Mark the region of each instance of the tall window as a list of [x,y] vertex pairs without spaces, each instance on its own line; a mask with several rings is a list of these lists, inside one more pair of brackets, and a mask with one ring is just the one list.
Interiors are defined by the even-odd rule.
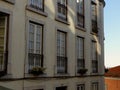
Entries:
[[85,90],[85,85],[84,84],[81,84],[77,85],[77,90]]
[[44,0],[29,0],[29,5],[33,8],[37,9],[38,10],[44,11]]
[[99,90],[98,87],[98,82],[94,82],[93,81],[91,90]]
[[66,50],[66,33],[59,31],[57,31],[57,73],[67,73],[67,63]]
[[80,37],[77,37],[77,72],[79,72],[79,70],[84,68],[85,67],[84,54],[84,38]]
[[77,25],[83,28],[84,28],[84,0],[77,0]]
[[98,33],[97,24],[97,7],[96,0],[92,0],[91,3],[92,4],[91,7],[92,13],[91,11],[92,15],[92,32],[97,33]]
[[28,50],[28,56],[29,70],[33,68],[34,67],[43,67],[43,26],[42,25],[31,22],[29,24],[29,35]]
[[98,66],[97,53],[97,45],[95,41],[92,41],[92,45],[91,49],[92,53],[91,51],[92,56],[91,54],[92,60],[92,73],[97,73],[98,71]]
[[57,13],[58,18],[62,19],[63,20],[67,21],[67,0],[57,0],[57,4],[58,14]]
[[60,87],[56,87],[56,90],[67,90],[67,86],[62,86]]
[[8,27],[8,15],[4,14],[0,12],[0,76],[4,76],[2,75],[6,74],[7,70],[7,66],[8,52],[8,29],[7,31]]

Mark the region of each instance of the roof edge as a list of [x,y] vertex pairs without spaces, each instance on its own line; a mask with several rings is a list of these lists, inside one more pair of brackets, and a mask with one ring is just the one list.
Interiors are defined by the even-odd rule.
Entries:
[[104,8],[106,4],[104,0],[98,0],[103,3],[104,6]]

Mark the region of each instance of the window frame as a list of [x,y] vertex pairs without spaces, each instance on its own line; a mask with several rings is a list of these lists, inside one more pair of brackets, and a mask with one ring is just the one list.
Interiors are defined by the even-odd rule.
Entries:
[[42,10],[38,9],[35,8],[30,6],[30,0],[28,0],[28,5],[27,3],[26,9],[33,12],[41,15],[45,17],[49,16],[48,15],[45,11],[45,0],[43,0],[43,6],[42,4],[43,8]]
[[[68,4],[68,0],[66,0],[66,1],[65,5],[61,3],[57,0],[56,6],[57,4],[57,10],[56,8],[57,12],[57,20],[64,23],[68,24],[68,16],[67,18],[68,12],[68,6],[67,8]],[[61,8],[59,9],[63,11],[64,9],[66,14],[64,15],[60,13],[58,8]]]
[[[97,86],[97,90],[99,90],[99,82],[92,82],[92,84],[91,84],[91,90],[95,90],[93,89],[93,85],[95,85],[94,87],[96,87]],[[96,89],[95,89],[96,90]]]
[[[79,84],[77,85],[77,89],[76,90],[79,90],[78,88],[81,86],[83,86],[84,88],[83,90],[85,90],[85,84]],[[80,90],[81,90],[81,89]]]
[[[29,54],[31,54],[31,53],[29,53],[29,30],[30,30],[30,23],[34,24],[34,25],[36,25],[37,28],[37,25],[40,25],[42,28],[41,32],[43,33],[41,34],[42,36],[41,36],[41,42],[40,45],[41,45],[41,52],[38,54],[33,52],[33,56],[36,57],[38,56],[41,60],[38,60],[42,62],[40,64],[39,67],[44,67],[44,55],[43,55],[43,45],[44,43],[43,43],[43,39],[44,39],[44,25],[34,21],[35,21],[29,20],[29,23],[28,23],[29,25],[28,25],[28,39],[27,42],[28,42],[28,44],[27,44],[28,48],[27,48],[27,53],[28,55],[27,55],[27,61],[28,61],[27,65],[28,64],[28,68],[27,71],[29,73],[30,71],[29,70],[30,70],[30,67],[29,67],[29,60],[28,60]],[[34,38],[35,41],[37,41],[35,40],[36,36]],[[34,48],[36,48],[34,47]],[[35,31],[36,32],[36,31]],[[37,34],[37,33],[36,33]],[[36,43],[36,42],[35,42]],[[38,55],[39,55],[39,56]],[[33,67],[34,67],[34,66]]]
[[[98,13],[97,8],[97,4],[96,0],[91,0],[91,27],[92,31],[91,29],[92,33],[97,34],[98,32],[98,28],[97,15],[97,11]],[[93,18],[93,12],[95,15],[94,14],[95,21]],[[93,4],[94,6],[94,13],[93,10]]]
[[[63,33],[65,36],[65,44],[64,42],[65,46],[65,50],[64,48],[65,52],[64,56],[59,56],[58,53],[58,41],[55,43],[57,43],[56,47],[57,47],[56,51],[57,49],[57,63],[56,61],[57,65],[56,63],[57,68],[56,66],[57,70],[56,69],[58,75],[59,74],[67,74],[68,70],[68,66],[67,53],[67,32],[62,31],[59,29],[57,29],[57,36],[59,31],[59,33]],[[64,65],[65,63],[64,69],[66,69],[62,72],[59,72],[58,68],[59,62],[58,64],[58,60],[61,61],[61,60],[65,60]],[[56,40],[58,40],[58,35],[57,38]]]
[[[85,2],[84,0],[83,1],[82,8],[83,6],[82,11],[84,12],[80,13],[80,4],[77,3],[77,0],[76,3],[76,13],[77,25],[76,26],[81,29],[81,28],[84,29],[85,27],[85,4],[84,6]],[[80,17],[81,19],[82,17],[83,21],[80,20],[80,21],[78,21]],[[80,25],[81,23],[82,22],[83,25]],[[78,9],[78,7],[79,7],[79,8]],[[78,12],[78,10],[79,10],[79,11]]]
[[[84,56],[84,49],[85,47],[84,46],[85,45],[85,38],[80,36],[77,36],[77,42],[76,43],[77,43],[77,50],[76,51],[77,51],[77,73],[78,73],[79,69],[84,69],[85,68],[85,56]],[[82,50],[82,56],[83,56],[83,58],[78,58],[78,51],[79,49],[78,49],[78,39],[81,39],[82,40],[82,48],[83,48],[83,50]],[[80,61],[82,60],[83,65],[82,65],[83,67],[78,67],[78,60],[80,60]],[[81,51],[79,51],[79,53],[81,53]],[[79,44],[81,44],[79,43]],[[80,42],[80,41],[79,41]]]
[[[91,46],[91,59],[92,61],[91,61],[91,66],[92,66],[92,73],[98,73],[98,54],[97,54],[97,42],[93,40],[91,41],[91,44],[92,44]],[[95,47],[93,47],[93,43]],[[93,52],[94,52],[94,55],[93,55]],[[95,52],[93,50],[95,50]],[[95,56],[95,59],[94,59]],[[93,48],[95,48],[93,49]]]
[[[34,3],[32,4],[31,2],[32,2],[32,0],[29,0],[29,6],[37,10],[43,11],[42,12],[44,12],[44,0],[42,0],[42,4],[39,6],[39,5],[33,5],[37,3]],[[38,0],[39,3],[40,1]],[[42,6],[41,6],[42,5]],[[41,8],[42,7],[42,8]]]
[[7,74],[8,60],[8,50],[9,40],[8,36],[9,38],[9,23],[10,15],[6,13],[0,11],[0,14],[6,17],[7,21],[6,19],[6,26],[5,24],[6,30],[5,31],[5,35],[4,42],[5,40],[4,45],[4,51],[3,51],[5,56],[4,61],[3,65],[4,63],[3,67],[4,66],[2,71],[2,65],[1,68],[0,73],[0,77],[6,75]]

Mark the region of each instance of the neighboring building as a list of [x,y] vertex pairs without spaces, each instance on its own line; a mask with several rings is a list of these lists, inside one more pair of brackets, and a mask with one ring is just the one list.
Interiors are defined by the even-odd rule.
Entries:
[[105,4],[104,0],[0,0],[0,84],[1,88],[6,87],[15,90],[104,90],[104,40],[103,9]]
[[116,67],[109,68],[108,72],[105,73],[105,81],[106,89],[104,90],[120,90],[120,66],[116,66]]

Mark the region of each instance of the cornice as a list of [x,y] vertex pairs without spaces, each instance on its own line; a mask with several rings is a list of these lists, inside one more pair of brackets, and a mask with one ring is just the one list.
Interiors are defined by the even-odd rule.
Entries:
[[106,4],[104,0],[98,0],[103,3],[104,7],[105,5]]

